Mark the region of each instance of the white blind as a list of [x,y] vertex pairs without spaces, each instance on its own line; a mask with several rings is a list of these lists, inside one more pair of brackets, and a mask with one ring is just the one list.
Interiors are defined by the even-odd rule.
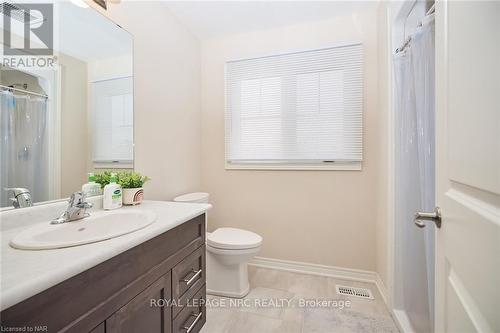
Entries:
[[361,43],[351,45],[227,62],[225,78],[226,90],[226,162],[233,163],[319,163],[334,161],[352,162],[362,160],[362,111],[363,89],[363,56]]
[[92,148],[92,160],[96,163],[133,163],[133,81],[132,77],[124,77],[122,78],[111,79],[92,83],[92,139],[93,143]]

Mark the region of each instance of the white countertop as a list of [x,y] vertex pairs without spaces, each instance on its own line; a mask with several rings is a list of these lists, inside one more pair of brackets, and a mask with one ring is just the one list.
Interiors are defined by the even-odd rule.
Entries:
[[107,260],[125,251],[173,228],[193,218],[202,214],[211,208],[210,204],[166,202],[159,201],[144,201],[141,205],[132,207],[123,207],[119,209],[143,209],[153,211],[157,216],[156,221],[143,229],[111,239],[90,244],[66,248],[50,250],[20,250],[10,247],[9,242],[17,233],[34,224],[47,221],[57,216],[64,210],[66,203],[62,202],[53,204],[3,212],[0,212],[1,245],[0,268],[0,311],[5,309],[78,274]]

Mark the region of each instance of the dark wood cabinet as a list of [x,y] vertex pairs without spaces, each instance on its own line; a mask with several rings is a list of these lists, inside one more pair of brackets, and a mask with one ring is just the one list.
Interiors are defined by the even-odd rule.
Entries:
[[172,270],[172,298],[176,301],[172,310],[174,316],[176,316],[189,301],[193,298],[195,293],[205,284],[205,249],[202,247],[196,250],[175,266]]
[[182,309],[174,319],[173,322],[173,333],[188,333],[199,332],[203,326],[206,321],[206,309],[204,305],[204,302],[206,298],[206,289],[204,285],[201,289],[196,292],[193,296],[189,297],[188,303]]
[[105,327],[105,323],[104,322],[100,324],[96,327],[89,332],[91,333],[105,333],[106,331]]
[[105,321],[106,333],[113,333],[155,332],[171,333],[171,311],[170,307],[163,304],[166,300],[171,300],[171,274],[168,273],[143,291]]
[[62,332],[120,333],[134,332],[157,333],[185,332],[190,328],[189,333],[197,333],[206,321],[204,301],[206,296],[205,279],[205,215],[201,215],[118,255],[94,267],[0,312],[0,321],[2,328],[47,326],[49,332]]

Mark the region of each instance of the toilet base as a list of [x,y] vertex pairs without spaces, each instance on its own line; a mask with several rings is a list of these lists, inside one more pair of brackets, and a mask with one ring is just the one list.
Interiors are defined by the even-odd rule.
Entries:
[[258,249],[244,250],[224,250],[212,248],[207,245],[207,260],[206,264],[207,278],[207,293],[213,295],[236,298],[240,298],[244,297],[249,293],[250,289],[248,277],[248,262],[258,251]]

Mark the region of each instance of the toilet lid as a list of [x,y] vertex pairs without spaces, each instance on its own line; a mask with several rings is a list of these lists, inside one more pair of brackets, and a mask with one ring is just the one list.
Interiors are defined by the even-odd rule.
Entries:
[[173,201],[178,202],[201,202],[208,201],[209,194],[204,192],[196,192],[194,193],[190,193],[178,196],[173,199]]
[[245,230],[234,228],[217,228],[214,232],[207,234],[207,244],[215,248],[224,249],[246,249],[255,248],[260,246],[262,242],[262,237],[255,233]]

